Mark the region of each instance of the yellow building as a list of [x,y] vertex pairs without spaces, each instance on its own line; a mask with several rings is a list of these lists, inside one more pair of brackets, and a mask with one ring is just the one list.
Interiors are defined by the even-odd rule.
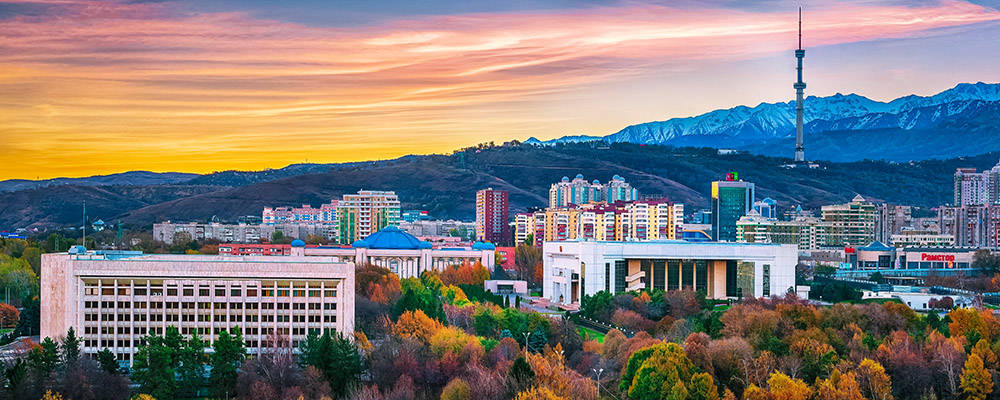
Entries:
[[603,203],[589,204],[577,207],[551,208],[545,210],[543,218],[536,213],[534,217],[527,214],[520,215],[515,223],[518,237],[525,237],[530,226],[544,225],[543,241],[561,241],[579,239],[606,241],[673,239],[679,238],[683,222],[683,205],[660,201],[656,202],[635,202],[608,204]]

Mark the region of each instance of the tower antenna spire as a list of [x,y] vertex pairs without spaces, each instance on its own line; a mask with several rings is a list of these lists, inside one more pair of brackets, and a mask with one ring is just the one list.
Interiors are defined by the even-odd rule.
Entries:
[[796,146],[794,156],[795,162],[805,162],[803,139],[803,109],[804,91],[806,84],[803,80],[802,70],[805,51],[802,47],[802,9],[800,5],[799,9],[798,34],[799,45],[794,53],[797,60],[797,80],[793,86],[796,91]]

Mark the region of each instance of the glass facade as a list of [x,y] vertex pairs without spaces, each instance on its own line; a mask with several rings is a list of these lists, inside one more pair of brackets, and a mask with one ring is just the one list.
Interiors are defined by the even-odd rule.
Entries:
[[680,289],[680,260],[668,260],[667,262],[668,290],[676,290]]
[[627,260],[615,260],[615,284],[614,293],[622,293],[626,291],[626,283],[625,279],[627,274]]
[[666,268],[665,267],[665,261],[661,260],[653,260],[653,288],[662,290],[666,290],[665,283]]
[[605,263],[605,270],[604,274],[605,278],[605,291],[611,292],[611,287],[610,283],[611,277],[611,263]]
[[728,260],[730,261],[726,261],[726,297],[737,297],[739,293],[737,283],[737,262],[733,260]]
[[754,293],[755,266],[753,262],[744,262],[742,261],[737,263],[737,297],[743,298],[748,296],[753,297],[755,292]]
[[708,281],[708,260],[697,260],[695,263],[696,274],[695,287],[695,291],[702,291],[706,293],[708,289],[707,285]]
[[736,223],[739,218],[745,215],[752,205],[754,196],[754,184],[740,181],[718,181],[712,183],[712,225],[714,240],[735,242],[737,237]]
[[766,264],[762,266],[762,297],[768,297],[771,295],[770,274],[770,265]]
[[681,260],[681,273],[682,283],[681,290],[693,290],[694,282],[694,260]]

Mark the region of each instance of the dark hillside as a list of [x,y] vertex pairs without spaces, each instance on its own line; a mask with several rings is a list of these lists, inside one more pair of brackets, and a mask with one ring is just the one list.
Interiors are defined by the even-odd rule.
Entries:
[[679,148],[618,144],[602,149],[586,143],[548,147],[519,146],[473,149],[446,156],[434,155],[332,168],[329,172],[296,176],[179,199],[126,213],[127,221],[146,224],[165,217],[180,220],[206,220],[214,215],[224,219],[250,214],[258,214],[263,207],[273,205],[319,204],[359,189],[396,190],[405,208],[426,209],[436,218],[472,219],[474,215],[474,196],[477,189],[491,186],[511,190],[511,205],[516,210],[546,205],[549,184],[565,176],[572,177],[581,172],[587,179],[606,181],[615,174],[621,175],[646,195],[660,195],[697,207],[707,207],[710,181],[722,177],[729,171],[739,171],[742,178],[757,183],[758,197],[769,196],[784,204],[799,204],[810,207],[846,201],[858,193],[874,199],[920,205],[938,205],[951,197],[951,174],[956,166],[993,165],[990,155],[967,160],[929,161],[910,164],[865,161],[841,164],[831,163],[818,170],[780,168],[788,160],[747,154],[720,155],[713,149]]
[[710,148],[679,148],[652,145],[583,143],[537,146],[487,147],[460,151],[450,155],[408,156],[393,160],[330,165],[315,164],[292,166],[278,171],[292,176],[280,177],[263,172],[229,172],[206,175],[191,182],[213,182],[217,185],[165,185],[82,187],[66,185],[0,194],[0,230],[22,227],[63,227],[79,223],[81,202],[87,201],[89,216],[109,220],[120,216],[129,223],[146,224],[161,220],[208,221],[214,216],[228,222],[244,215],[259,215],[264,206],[318,205],[361,189],[396,191],[406,209],[427,209],[434,218],[474,219],[474,193],[485,186],[509,190],[514,211],[546,205],[549,185],[562,177],[583,174],[586,179],[605,182],[618,173],[645,195],[664,196],[693,208],[707,207],[711,180],[720,179],[729,171],[738,171],[741,178],[757,183],[757,198],[772,197],[784,206],[800,204],[807,208],[848,201],[857,193],[875,200],[932,207],[950,201],[952,194],[952,175],[956,167],[991,168],[1000,156],[996,152],[975,157],[902,163],[866,161],[843,163],[824,162],[821,169],[787,169],[780,167],[790,160],[750,154],[720,155]]

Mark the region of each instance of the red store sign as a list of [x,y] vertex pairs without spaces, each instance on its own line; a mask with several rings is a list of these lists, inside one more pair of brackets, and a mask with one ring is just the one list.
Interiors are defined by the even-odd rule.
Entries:
[[952,254],[933,254],[921,253],[921,261],[943,261],[954,262],[956,257]]

